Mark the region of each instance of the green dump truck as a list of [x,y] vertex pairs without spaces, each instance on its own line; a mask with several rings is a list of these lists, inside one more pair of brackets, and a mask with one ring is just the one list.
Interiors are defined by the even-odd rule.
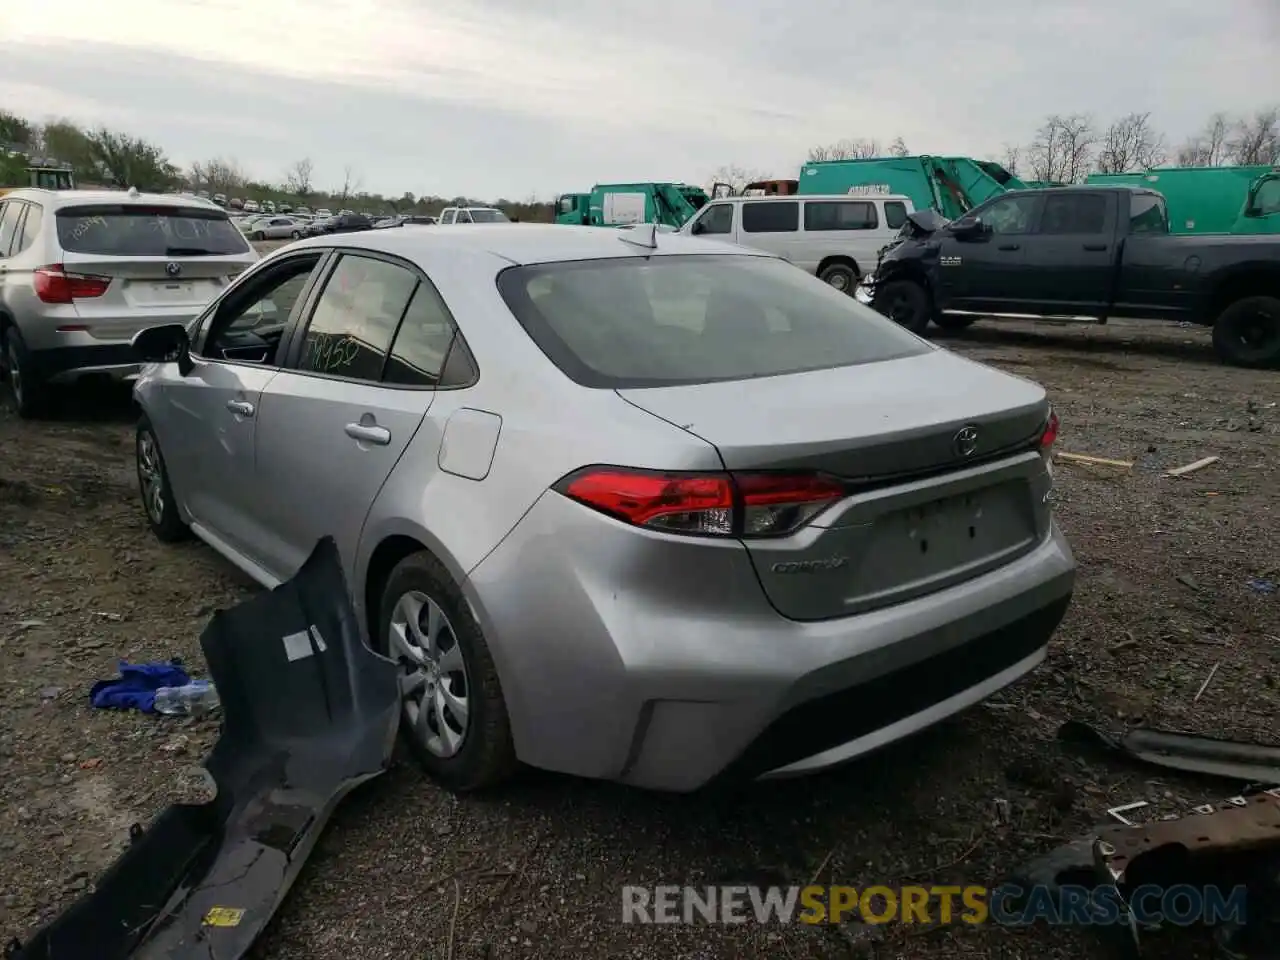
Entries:
[[933,209],[948,219],[957,219],[974,206],[1008,190],[1025,189],[1027,185],[997,163],[962,157],[921,156],[819,161],[807,162],[800,172],[798,193],[802,195],[856,193],[889,193],[909,196],[917,210]]
[[1249,235],[1280,234],[1280,167],[1264,166],[1226,166],[1222,167],[1178,167],[1156,168],[1134,173],[1090,175],[1085,182],[1102,186],[1130,185],[1155,190],[1164,195],[1168,210],[1171,232],[1197,234],[1211,233]]
[[556,222],[562,224],[605,226],[616,227],[640,223],[654,223],[679,228],[708,201],[708,196],[702,188],[684,183],[616,183],[612,184],[596,184],[589,193],[572,193],[559,196],[556,202]]

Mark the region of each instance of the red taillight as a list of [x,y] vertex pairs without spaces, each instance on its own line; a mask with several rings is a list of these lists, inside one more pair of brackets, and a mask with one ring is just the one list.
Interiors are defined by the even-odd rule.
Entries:
[[591,467],[577,471],[554,485],[557,491],[581,503],[629,523],[675,533],[721,536],[766,536],[790,533],[845,495],[845,487],[836,479],[816,474],[772,473],[671,473],[611,467]]
[[1060,422],[1056,412],[1051,409],[1048,418],[1041,434],[1039,443],[1042,450],[1047,451],[1053,446],[1057,439],[1059,431]]
[[43,302],[53,304],[69,304],[79,299],[86,299],[99,297],[106,293],[111,279],[107,277],[67,272],[62,264],[53,264],[35,269],[33,284],[35,293]]

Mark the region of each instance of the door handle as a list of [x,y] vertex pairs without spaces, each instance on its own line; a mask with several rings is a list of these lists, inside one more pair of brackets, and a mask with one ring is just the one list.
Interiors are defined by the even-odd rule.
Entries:
[[389,430],[383,427],[371,424],[359,423],[348,423],[344,429],[348,436],[354,439],[379,445],[388,445],[391,440],[391,434]]
[[998,250],[1005,251],[1015,251],[1020,249],[1020,245],[1015,243],[1011,244],[1004,244],[998,246]]
[[1106,244],[1087,243],[1083,245],[1084,250],[1089,251],[1094,251],[1099,252],[1106,251],[1108,247]]
[[233,413],[245,417],[253,417],[255,410],[254,404],[245,401],[234,400],[226,402],[226,408]]

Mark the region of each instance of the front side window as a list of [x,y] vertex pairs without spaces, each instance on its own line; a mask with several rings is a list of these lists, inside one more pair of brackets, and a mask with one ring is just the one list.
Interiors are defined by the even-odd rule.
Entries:
[[805,202],[805,230],[810,231],[866,230],[878,228],[878,218],[874,203],[862,201]]
[[406,268],[380,259],[348,254],[342,256],[326,281],[308,325],[297,367],[301,371],[375,382],[379,380],[394,334],[418,283],[417,276]]
[[280,364],[279,348],[290,318],[322,256],[318,253],[291,258],[273,266],[269,271],[246,279],[243,284],[231,290],[212,308],[207,328],[194,337],[193,352],[205,358],[270,365]]
[[1167,211],[1163,198],[1154,194],[1137,194],[1132,197],[1130,205],[1130,234],[1167,234],[1169,230]]
[[1038,200],[1037,195],[1022,195],[1000,199],[981,212],[980,216],[988,232],[1000,235],[1005,234],[1022,234],[1030,232],[1034,223],[1034,217]]
[[737,380],[868,363],[923,353],[931,348],[893,322],[784,261],[747,255],[675,255],[532,265],[509,268],[499,276],[499,290],[521,325],[553,363],[573,380],[585,386],[614,389]]
[[1263,181],[1255,192],[1252,206],[1259,216],[1280,213],[1280,177],[1274,177]]
[[799,204],[793,201],[776,202],[762,201],[742,203],[742,231],[749,233],[764,233],[795,232],[799,226]]
[[56,217],[59,245],[67,252],[108,256],[211,256],[243,254],[250,249],[243,235],[224,212],[207,208],[186,208],[171,206],[137,206],[125,204],[100,204],[59,209]]
[[698,221],[694,232],[700,235],[726,235],[732,233],[733,217],[733,204],[718,203],[710,206]]

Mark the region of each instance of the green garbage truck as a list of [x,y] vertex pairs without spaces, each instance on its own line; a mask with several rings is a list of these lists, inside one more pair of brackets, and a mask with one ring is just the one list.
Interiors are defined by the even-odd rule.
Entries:
[[562,224],[620,227],[640,223],[653,223],[679,228],[708,201],[708,195],[701,187],[680,183],[627,183],[597,184],[587,193],[572,193],[559,196],[556,202],[556,222]]
[[1103,186],[1129,185],[1156,190],[1165,196],[1172,233],[1204,234],[1208,233],[1248,235],[1280,234],[1280,167],[1262,166],[1187,167],[1152,168],[1141,172],[1114,174],[1091,174],[1085,183]]
[[818,161],[807,162],[802,168],[797,192],[802,195],[853,193],[889,193],[909,196],[917,210],[932,209],[948,219],[957,219],[973,207],[1008,190],[1025,189],[1027,185],[997,163],[964,157],[920,156]]

